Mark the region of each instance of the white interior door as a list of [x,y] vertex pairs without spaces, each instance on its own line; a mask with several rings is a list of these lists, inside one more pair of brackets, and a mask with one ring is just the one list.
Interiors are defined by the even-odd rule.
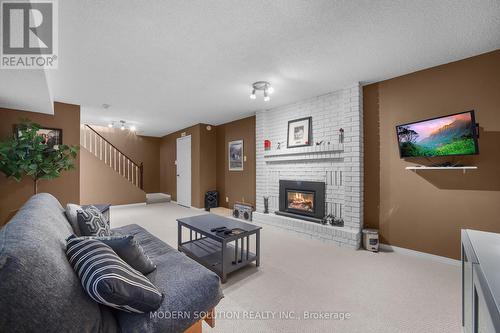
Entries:
[[178,138],[176,143],[177,153],[176,169],[177,171],[177,203],[184,206],[191,207],[191,136],[183,136],[185,137]]

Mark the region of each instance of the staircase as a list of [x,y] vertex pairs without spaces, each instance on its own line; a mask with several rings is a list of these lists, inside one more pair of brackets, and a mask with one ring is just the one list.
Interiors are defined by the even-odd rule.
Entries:
[[144,203],[148,204],[163,203],[172,201],[170,195],[162,193],[145,193],[143,184],[143,163],[137,163],[121,151],[89,125],[81,125],[80,138],[80,145],[82,149],[80,153],[80,157],[85,169],[80,171],[80,181],[81,185],[80,196],[80,201],[85,204],[97,203],[101,202],[116,205],[136,203]]
[[129,182],[139,189],[143,191],[143,163],[138,163],[134,161],[111,143],[90,126],[86,124],[81,126],[80,137],[80,146],[85,149],[106,165],[124,178]]
[[171,201],[171,197],[169,194],[159,193],[150,193],[146,194],[146,204],[166,203]]

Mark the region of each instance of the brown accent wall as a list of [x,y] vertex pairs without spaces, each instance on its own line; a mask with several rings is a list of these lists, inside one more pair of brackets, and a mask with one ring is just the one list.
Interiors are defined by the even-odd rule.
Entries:
[[[460,258],[460,228],[469,228],[500,233],[500,50],[489,53],[373,84],[364,87],[364,138],[365,142],[364,173],[365,180],[364,209],[365,225],[380,229],[381,241],[388,244],[452,258]],[[476,110],[476,121],[480,123],[479,156],[454,158],[463,164],[478,166],[478,170],[464,174],[460,171],[420,171],[416,173],[404,169],[407,165],[426,164],[425,160],[412,159],[400,160],[395,131],[395,125],[458,112],[472,110]]]
[[[54,115],[50,115],[38,113],[6,109],[0,108],[0,139],[5,139],[13,135],[13,125],[19,123],[21,118],[27,118],[46,127],[55,128],[61,128],[63,131],[63,143],[70,145],[79,145],[80,117],[80,106],[55,102],[54,105]],[[4,175],[0,173],[0,225],[6,223],[8,217],[12,215],[14,211],[20,208],[33,194],[33,184],[30,178],[26,178],[18,183],[11,179],[7,179]],[[76,169],[65,172],[59,178],[52,180],[41,180],[39,183],[38,191],[51,193],[64,205],[69,202],[77,203],[80,201],[79,192],[79,173],[80,157],[78,156],[75,165]]]
[[[220,206],[229,208],[233,206],[235,202],[245,202],[250,203],[255,206],[256,196],[256,165],[255,116],[253,116],[217,126],[217,186],[220,196]],[[244,145],[244,155],[246,158],[243,171],[229,171],[228,162],[228,142],[243,139]],[[225,201],[228,196],[229,202]]]
[[125,178],[100,160],[93,154],[82,148],[80,155],[80,204],[90,204],[103,203],[115,205],[138,203],[142,203],[146,201],[146,193],[131,183]]
[[90,125],[95,130],[135,162],[138,164],[143,163],[144,167],[144,191],[147,193],[151,193],[160,192],[160,147],[161,139],[156,137],[141,136],[130,132],[131,131],[122,131],[119,129]]
[[[161,192],[172,194],[172,200],[177,200],[176,181],[176,140],[184,133],[192,136],[192,206],[203,209],[205,193],[210,190],[218,190],[220,195],[220,206],[231,207],[235,201],[243,201],[255,205],[255,116],[213,127],[207,128],[208,124],[200,124],[166,135],[161,139],[160,150],[160,174]],[[228,141],[244,139],[244,153],[246,157],[244,164],[244,171],[228,171],[227,154]],[[225,196],[229,196],[229,203],[225,202]]]

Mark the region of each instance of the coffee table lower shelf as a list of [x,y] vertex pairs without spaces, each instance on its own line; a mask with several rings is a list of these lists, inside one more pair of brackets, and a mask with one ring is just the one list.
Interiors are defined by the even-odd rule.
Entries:
[[[249,251],[245,246],[242,238],[240,241],[244,246],[238,247],[230,243],[226,244],[223,254],[223,247],[222,243],[206,237],[196,239],[185,242],[178,246],[178,250],[184,253],[191,258],[214,272],[221,277],[222,283],[226,282],[226,275],[247,265],[257,260],[257,255]],[[248,248],[248,243],[246,245]]]

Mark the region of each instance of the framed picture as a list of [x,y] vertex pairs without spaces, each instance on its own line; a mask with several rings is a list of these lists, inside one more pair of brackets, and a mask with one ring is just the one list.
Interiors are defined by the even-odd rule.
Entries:
[[308,146],[311,144],[312,128],[312,117],[308,117],[289,121],[288,123],[287,142],[287,148],[293,148],[297,147]]
[[232,171],[242,171],[243,169],[243,140],[235,140],[237,141],[233,141],[229,142],[228,152],[229,166],[229,170]]
[[[37,132],[38,135],[42,136],[43,140],[42,143],[46,144],[48,149],[53,149],[63,143],[62,138],[62,129],[50,128],[40,128]],[[20,127],[18,124],[15,128],[15,133],[16,137],[19,137],[20,133]]]

